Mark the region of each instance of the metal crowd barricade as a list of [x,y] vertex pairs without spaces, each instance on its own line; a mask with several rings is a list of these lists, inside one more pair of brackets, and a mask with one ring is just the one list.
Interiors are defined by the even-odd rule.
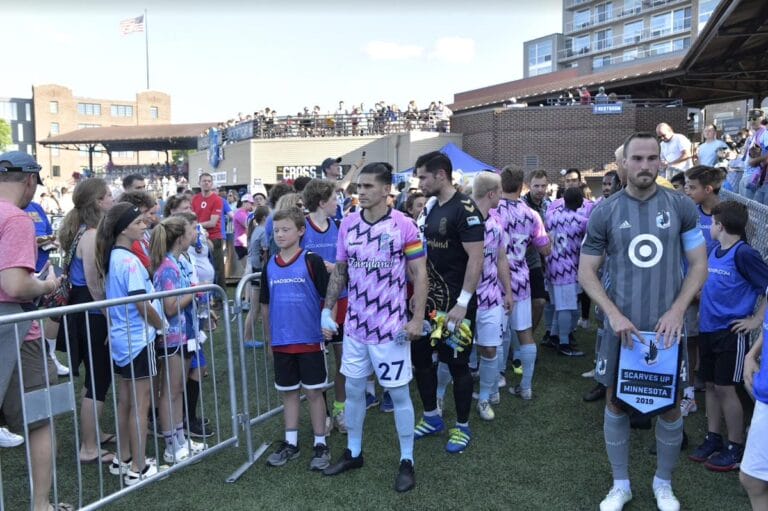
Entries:
[[[193,322],[208,311],[209,317],[206,325],[194,327],[207,330],[207,341],[201,345],[211,377],[204,394],[202,377],[199,382],[201,418],[210,418],[209,431],[215,433],[207,439],[205,449],[181,460],[172,457],[170,466],[163,465],[164,439],[158,437],[161,421],[155,413],[158,391],[171,390],[169,370],[158,369],[158,377],[149,379],[150,409],[155,427],[148,426],[147,438],[144,448],[147,458],[156,458],[159,472],[128,487],[124,482],[122,467],[118,478],[103,473],[110,463],[95,463],[96,474],[85,468],[80,456],[80,425],[79,402],[75,393],[80,382],[75,376],[70,357],[70,375],[53,382],[45,372],[44,383],[40,388],[21,391],[24,443],[24,460],[19,449],[4,449],[0,471],[0,509],[22,509],[25,505],[22,473],[26,471],[29,493],[29,509],[33,508],[35,487],[32,466],[33,455],[30,443],[30,425],[47,424],[50,429],[51,490],[49,498],[51,502],[68,502],[80,509],[98,509],[130,493],[162,479],[226,448],[238,446],[238,425],[237,398],[229,305],[225,290],[213,284],[189,288],[67,306],[54,309],[4,315],[0,316],[0,325],[13,325],[18,369],[23,367],[21,347],[28,330],[21,331],[20,324],[34,320],[41,321],[41,332],[45,331],[43,323],[57,317],[69,354],[74,342],[83,342],[70,333],[70,318],[77,314],[83,314],[86,334],[84,354],[94,366],[90,316],[107,309],[107,325],[111,313],[116,308],[136,306],[146,311],[149,301],[192,294],[202,299],[215,294],[224,304],[218,326],[224,332],[215,341],[210,312],[206,305],[193,305]],[[99,450],[103,441],[100,425],[114,423],[118,460],[130,458],[130,453],[120,452],[120,435],[129,435],[129,431],[120,431],[115,370],[112,361],[112,345],[109,334],[104,342],[108,346],[113,410],[106,409],[110,397],[105,397],[103,418],[96,421],[96,442]],[[185,424],[186,445],[191,453],[193,444],[189,440],[190,413],[186,385],[187,374],[186,365],[182,365],[183,416]],[[221,369],[227,371],[225,395],[220,395],[216,376]],[[217,366],[215,351],[222,351],[221,342],[226,350],[226,367]],[[46,341],[42,338],[40,354],[46,364],[51,362]],[[229,398],[230,428],[224,423],[221,409]],[[131,388],[132,404],[136,406],[137,379],[126,379]],[[174,349],[157,346],[157,355],[168,355]],[[38,448],[46,442],[37,433],[32,443]],[[19,388],[24,389],[24,371],[19,370]],[[93,399],[93,415],[98,418],[97,404]],[[69,439],[64,435],[70,426],[73,433]],[[184,314],[176,301],[176,314]],[[139,417],[130,417],[133,422],[139,426]],[[161,317],[166,320],[165,312],[161,306]],[[56,425],[64,433],[56,435]],[[15,483],[5,487],[3,480]],[[73,417],[69,426],[66,416]],[[96,385],[91,371],[91,384]],[[68,452],[74,455],[74,464]],[[173,417],[169,403],[168,412]],[[0,342],[12,342],[1,338]],[[135,369],[131,361],[131,373]]]

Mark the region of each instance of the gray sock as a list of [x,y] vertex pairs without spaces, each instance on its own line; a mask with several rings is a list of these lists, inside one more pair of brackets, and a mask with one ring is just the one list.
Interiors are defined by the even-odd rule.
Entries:
[[614,480],[629,480],[629,449],[630,427],[629,417],[625,414],[618,415],[613,413],[606,406],[604,414],[604,436],[607,455],[612,468],[612,472]]
[[655,431],[657,450],[657,464],[656,477],[670,482],[672,478],[672,473],[678,461],[680,454],[683,435],[683,421],[682,416],[672,422],[667,422],[660,416],[656,422]]

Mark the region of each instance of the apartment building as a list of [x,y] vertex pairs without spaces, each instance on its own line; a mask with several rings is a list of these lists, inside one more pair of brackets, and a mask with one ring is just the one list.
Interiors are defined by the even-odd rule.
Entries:
[[32,101],[28,98],[6,98],[0,97],[0,118],[7,122],[11,131],[11,144],[4,149],[8,151],[18,150],[33,154],[35,149],[35,138],[32,107]]

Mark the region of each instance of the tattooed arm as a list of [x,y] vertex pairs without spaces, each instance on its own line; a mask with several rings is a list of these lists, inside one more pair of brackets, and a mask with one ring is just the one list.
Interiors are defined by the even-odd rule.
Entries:
[[346,261],[344,262],[337,262],[331,274],[325,297],[324,308],[328,309],[332,309],[336,304],[340,294],[346,288],[348,281],[348,266]]

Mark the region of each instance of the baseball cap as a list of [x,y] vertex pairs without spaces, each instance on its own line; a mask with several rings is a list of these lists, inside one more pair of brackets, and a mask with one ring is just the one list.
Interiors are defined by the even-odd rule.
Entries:
[[254,203],[254,200],[251,194],[246,193],[241,197],[241,201],[244,202]]
[[342,159],[343,158],[340,157],[336,158],[326,158],[321,165],[321,170],[324,171],[328,168],[334,163],[341,163]]
[[42,180],[39,174],[42,168],[31,155],[20,151],[10,151],[0,155],[0,172],[14,171],[18,171],[37,174],[37,180],[39,185],[43,184]]

